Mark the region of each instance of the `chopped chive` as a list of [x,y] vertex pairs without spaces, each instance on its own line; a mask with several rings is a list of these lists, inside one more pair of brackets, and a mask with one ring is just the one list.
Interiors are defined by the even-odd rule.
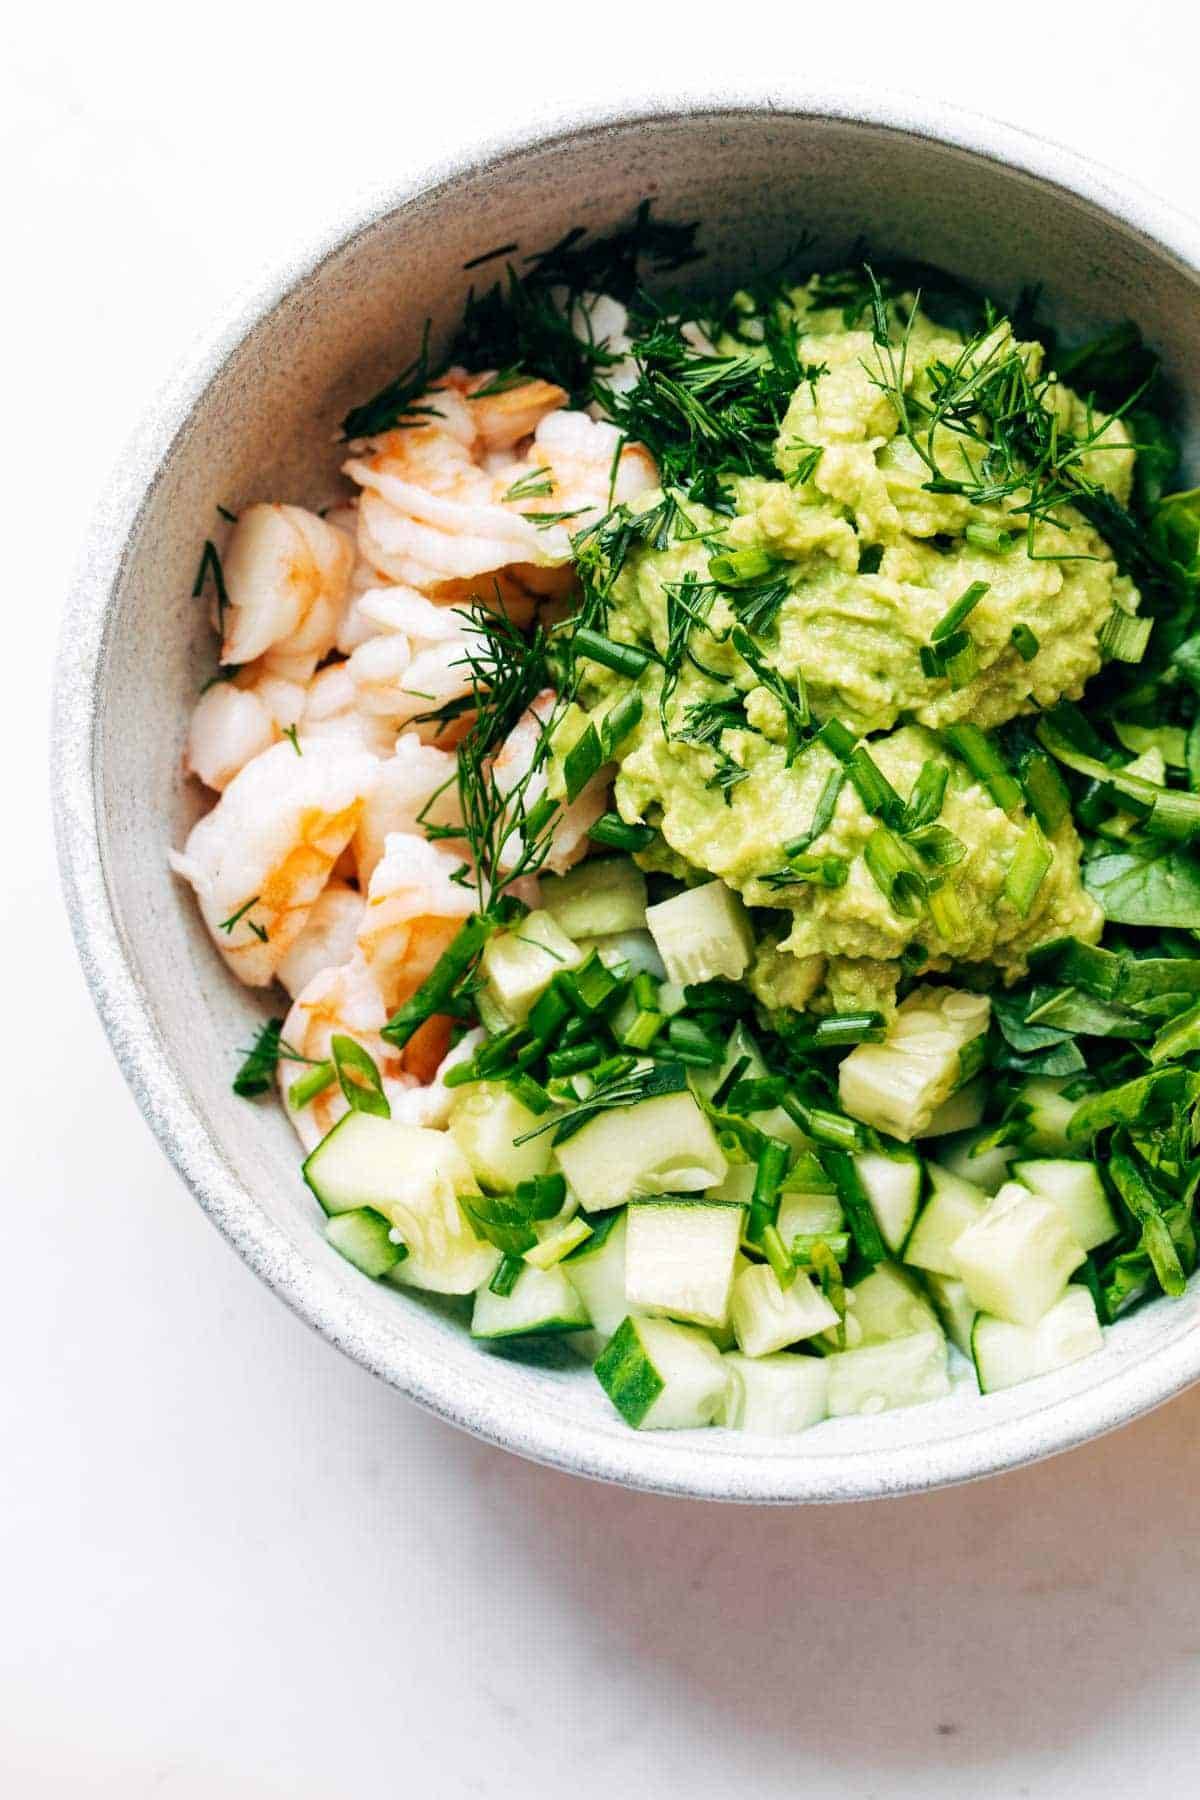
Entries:
[[582,734],[563,759],[562,770],[568,804],[573,803],[583,789],[602,766],[604,758],[600,740],[594,724],[589,722]]
[[747,1242],[760,1243],[764,1229],[775,1221],[778,1211],[779,1192],[790,1157],[790,1147],[780,1139],[768,1136],[763,1139],[757,1158],[755,1178],[746,1229]]
[[851,1241],[849,1233],[795,1234],[790,1249],[792,1260],[802,1267],[815,1267],[814,1253],[823,1246],[836,1263],[844,1263],[849,1256]]
[[616,750],[638,723],[644,710],[640,693],[630,691],[613,705],[603,719],[600,729],[600,741],[605,760],[610,760]]
[[751,1063],[751,1058],[746,1054],[735,1060],[733,1064],[711,1096],[711,1105],[718,1110],[723,1108],[732,1090],[738,1083]]
[[834,816],[845,777],[843,769],[837,768],[829,773],[820,793],[810,826],[807,831],[784,846],[784,855],[790,859],[806,851],[813,842],[827,830]]
[[594,1040],[582,1041],[548,1053],[545,1064],[551,1075],[562,1076],[590,1069],[600,1063],[603,1055],[602,1046]]
[[638,1060],[636,1056],[625,1054],[616,1054],[608,1057],[598,1064],[591,1073],[593,1081],[598,1085],[622,1079],[635,1070]]
[[573,1017],[570,1002],[557,975],[534,1003],[528,1015],[527,1024],[535,1039],[542,1043],[549,1041],[564,1023]]
[[870,874],[894,911],[901,916],[914,917],[920,913],[921,903],[929,890],[927,880],[916,860],[901,839],[882,824],[874,829],[863,848],[863,859]]
[[386,1118],[391,1118],[391,1109],[383,1088],[382,1079],[374,1059],[355,1039],[343,1034],[333,1034],[330,1045],[337,1078],[343,1094],[351,1109]]
[[1028,916],[1039,889],[1053,862],[1053,851],[1035,817],[1030,821],[1023,832],[1006,875],[1004,889],[1005,896],[1023,918]]
[[337,1078],[334,1062],[330,1060],[317,1063],[288,1087],[288,1104],[294,1110],[301,1110],[328,1088]]
[[849,875],[849,862],[845,857],[834,855],[822,856],[809,854],[793,856],[786,868],[766,873],[759,878],[764,885],[776,890],[797,885],[821,885],[832,888],[844,886]]
[[1139,663],[1144,656],[1153,627],[1151,619],[1127,613],[1118,607],[1114,609],[1099,633],[1099,646],[1110,658],[1128,663]]
[[840,720],[834,717],[826,721],[817,732],[817,737],[841,763],[845,763],[853,751],[858,740],[856,735]]
[[864,747],[859,746],[850,755],[846,762],[846,773],[867,812],[883,819],[886,824],[894,826],[901,822],[905,810],[903,801]]
[[797,1268],[775,1223],[767,1223],[761,1231],[760,1245],[768,1263],[775,1274],[781,1289],[786,1289],[796,1280]]
[[943,940],[950,941],[966,935],[969,925],[958,891],[952,883],[947,882],[928,892],[926,903],[929,915],[936,931]]
[[743,549],[710,558],[707,569],[712,580],[722,587],[736,587],[761,581],[773,573],[776,566],[774,559],[764,551],[756,549]]
[[572,636],[572,648],[575,653],[634,680],[647,668],[651,659],[647,653],[633,645],[614,641],[589,627],[579,627]]
[[588,835],[591,840],[600,844],[632,853],[644,850],[655,840],[656,832],[651,826],[627,822],[614,812],[602,814],[589,829]]
[[1012,550],[1018,540],[1017,535],[1001,528],[973,522],[967,524],[963,531],[964,540],[974,548],[991,551],[997,554],[1006,554]]
[[906,840],[909,846],[917,852],[923,862],[934,868],[948,868],[956,865],[966,856],[966,847],[962,840],[944,826],[931,824],[906,833]]
[[1036,635],[1028,625],[1020,622],[1012,627],[1011,642],[1024,662],[1031,662],[1039,651],[1040,644]]
[[668,1021],[666,1033],[671,1050],[680,1060],[692,1066],[703,1067],[713,1067],[719,1065],[723,1059],[724,1053],[722,1046],[711,1038],[696,1021],[683,1016],[677,1016]]
[[519,1026],[514,1026],[492,1038],[477,1051],[475,1061],[480,1071],[486,1074],[494,1074],[512,1065],[525,1037],[525,1030]]
[[941,812],[949,778],[948,766],[928,759],[922,766],[911,792],[902,823],[904,832],[912,832],[936,821]]
[[834,1182],[856,1246],[864,1261],[873,1266],[886,1260],[887,1252],[876,1219],[852,1156],[842,1149],[832,1148],[825,1153],[823,1161]]
[[525,1106],[527,1110],[537,1116],[549,1111],[553,1103],[545,1088],[524,1071],[508,1078],[505,1084],[507,1091]]
[[786,1090],[778,1095],[778,1101],[796,1125],[817,1143],[836,1149],[861,1150],[866,1142],[865,1134],[861,1126],[847,1116],[806,1104],[790,1091]]
[[508,1254],[503,1257],[489,1282],[489,1291],[499,1297],[508,1297],[512,1292],[525,1266],[522,1255],[514,1255]]
[[977,581],[971,584],[943,615],[932,629],[930,636],[932,643],[937,644],[958,632],[962,624],[989,590],[989,583]]
[[569,975],[564,977],[564,985],[572,1004],[578,1012],[589,1015],[598,1011],[621,986],[621,982],[602,960],[594,948],[583,963]]
[[1022,763],[1021,774],[1027,805],[1045,832],[1053,833],[1070,813],[1070,796],[1055,762],[1042,749],[1032,751]]
[[1008,813],[1020,808],[1022,796],[1020,785],[1008,770],[993,743],[978,726],[964,722],[944,727],[943,736],[975,777],[986,787],[997,805]]
[[866,1042],[882,1042],[886,1036],[886,1023],[882,1014],[876,1011],[864,1011],[856,1013],[832,1014],[820,1019],[809,1036],[794,1040],[798,1047],[817,1050],[848,1046]]

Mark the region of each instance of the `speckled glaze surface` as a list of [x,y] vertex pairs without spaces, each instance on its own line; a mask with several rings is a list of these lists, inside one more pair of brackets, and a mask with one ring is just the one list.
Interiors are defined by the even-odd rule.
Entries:
[[239,1102],[228,1089],[232,1055],[268,1008],[227,976],[164,858],[199,806],[179,771],[188,710],[213,658],[207,620],[189,592],[202,541],[213,530],[217,508],[268,498],[320,504],[338,490],[334,426],[349,401],[409,358],[426,315],[447,330],[462,307],[468,259],[512,239],[532,252],[578,223],[603,230],[651,194],[663,216],[702,219],[706,281],[767,267],[807,229],[820,259],[836,263],[861,235],[879,254],[908,254],[952,268],[1004,298],[1037,280],[1066,325],[1136,316],[1181,393],[1192,474],[1200,435],[1200,228],[1118,177],[1007,127],[923,102],[778,92],[655,101],[634,111],[576,116],[429,171],[362,206],[234,312],[194,354],[130,447],[92,530],[63,628],[54,724],[54,799],[66,896],[85,972],[121,1066],[150,1125],[209,1216],[253,1269],[322,1335],[403,1393],[486,1440],[560,1468],[645,1489],[729,1501],[776,1503],[876,1498],[967,1480],[1047,1455],[1121,1424],[1166,1399],[1200,1376],[1200,1295],[1152,1305],[1109,1334],[1102,1353],[1055,1376],[983,1400],[965,1384],[945,1401],[881,1417],[831,1422],[793,1441],[721,1433],[634,1434],[616,1420],[587,1370],[549,1353],[540,1365],[481,1350],[451,1311],[364,1280],[324,1244],[287,1123],[274,1108]]

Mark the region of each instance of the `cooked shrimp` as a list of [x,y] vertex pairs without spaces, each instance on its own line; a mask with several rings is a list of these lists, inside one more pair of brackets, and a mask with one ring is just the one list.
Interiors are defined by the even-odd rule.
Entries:
[[363,920],[358,935],[358,948],[390,1009],[399,1005],[417,989],[478,903],[474,886],[454,879],[462,871],[463,859],[459,853],[414,834],[393,832],[386,840],[384,854],[371,875]]
[[357,827],[365,798],[376,779],[378,761],[361,751],[309,740],[299,756],[288,741],[265,750],[234,777],[211,812],[194,825],[181,854],[171,854],[171,866],[195,888],[206,925],[229,967],[249,986],[266,986],[303,930],[308,914]]
[[302,717],[306,691],[301,684],[285,680],[259,663],[241,671],[229,682],[215,682],[200,697],[192,717],[185,754],[185,767],[213,790],[222,791],[246,764],[263,752]]
[[467,397],[471,421],[475,428],[478,446],[484,455],[509,450],[533,433],[544,417],[566,404],[567,394],[561,387],[536,378],[523,380],[494,392],[487,391],[498,377],[494,371],[468,378],[462,389]]
[[222,664],[247,664],[272,649],[312,659],[309,671],[333,647],[353,565],[353,549],[345,535],[311,512],[295,506],[255,504],[241,514],[224,556],[224,577],[229,600],[221,656]]
[[302,931],[277,966],[276,978],[294,999],[316,975],[327,969],[345,964],[353,957],[365,907],[363,896],[345,882],[333,878],[319,895],[309,912]]
[[381,764],[376,784],[365,801],[353,846],[359,883],[364,889],[385,853],[386,840],[392,833],[420,834],[423,822],[436,826],[459,824],[461,816],[456,779],[457,761],[453,754],[423,743],[414,733],[399,736],[393,756]]
[[389,755],[394,745],[395,729],[388,721],[362,708],[359,703],[359,691],[350,674],[348,663],[334,663],[321,670],[309,684],[300,729],[301,743],[312,741],[337,744],[366,751],[379,758]]
[[359,507],[359,544],[362,557],[394,580],[427,590],[515,565],[556,569],[570,560],[571,536],[607,509],[611,500],[629,498],[657,482],[657,468],[643,447],[622,444],[617,428],[580,413],[544,410],[524,458],[496,461],[481,432],[467,438],[455,410],[483,404],[464,401],[453,391],[443,395],[443,410],[454,414],[453,420],[387,433],[375,441],[372,456],[349,461],[344,471],[365,489]]
[[[548,768],[533,769],[535,757],[558,698],[553,689],[545,689],[538,695],[513,728],[493,763],[493,774],[502,793],[509,794],[524,780],[523,799],[527,812],[547,790]],[[551,873],[562,873],[580,859],[586,848],[587,831],[604,810],[612,774],[611,765],[598,770],[572,802],[561,807],[553,825],[544,866]],[[516,827],[499,851],[497,862],[502,871],[515,867],[524,845]]]
[[347,1104],[336,1082],[302,1108],[293,1108],[288,1099],[289,1089],[305,1071],[305,1065],[330,1060],[332,1036],[343,1033],[358,1042],[375,1061],[393,1116],[415,1124],[438,1126],[446,1124],[454,1091],[445,1087],[442,1078],[448,1068],[471,1055],[484,1034],[473,1031],[443,1057],[434,1071],[410,1069],[408,1048],[399,1053],[379,1035],[389,1015],[372,972],[360,956],[338,966],[324,969],[311,978],[297,997],[285,1020],[281,1039],[294,1056],[281,1056],[277,1077],[286,1110],[307,1152],[312,1149],[347,1111]]
[[357,705],[361,710],[391,720],[396,727],[468,693],[471,689],[470,652],[482,648],[482,637],[461,609],[438,606],[409,588],[380,589],[363,601],[381,625],[381,634],[358,646],[345,666],[357,691]]

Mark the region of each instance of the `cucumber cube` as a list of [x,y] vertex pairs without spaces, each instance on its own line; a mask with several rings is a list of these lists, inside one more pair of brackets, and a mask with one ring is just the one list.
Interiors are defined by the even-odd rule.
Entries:
[[362,1208],[337,1214],[327,1220],[325,1230],[326,1239],[344,1257],[363,1273],[373,1278],[383,1277],[405,1257],[405,1246],[392,1241],[389,1221],[373,1209]]
[[921,1135],[925,1137],[940,1137],[959,1133],[977,1127],[983,1117],[986,1105],[987,1081],[981,1077],[954,1091],[939,1105]]
[[1017,1325],[980,1312],[975,1321],[972,1336],[972,1350],[981,1392],[989,1394],[1061,1368],[1102,1348],[1102,1333],[1091,1294],[1082,1286],[1074,1286],[1033,1325]]
[[981,1150],[976,1154],[976,1148],[988,1132],[973,1130],[957,1134],[937,1147],[938,1165],[990,1195],[995,1193],[1009,1177],[1009,1169],[1014,1158],[1020,1154],[1017,1145],[1005,1145]]
[[824,1359],[783,1353],[754,1359],[739,1352],[729,1352],[724,1359],[728,1384],[719,1423],[732,1428],[760,1434],[785,1435],[802,1431],[826,1418],[829,1374]]
[[627,1212],[624,1209],[598,1217],[592,1236],[563,1264],[563,1271],[581,1296],[597,1331],[608,1337],[634,1309],[626,1301],[625,1280],[627,1229]]
[[958,1273],[977,1308],[1014,1324],[1033,1325],[1061,1298],[1071,1274],[1085,1259],[1084,1251],[1073,1238],[1060,1208],[1014,1182],[1005,1184],[978,1219],[959,1236],[952,1250]]
[[940,1398],[950,1392],[945,1338],[937,1331],[920,1333],[884,1344],[861,1347],[828,1356],[825,1360],[829,1378],[829,1413],[831,1417],[874,1414]]
[[922,1164],[914,1153],[885,1154],[871,1152],[854,1156],[854,1164],[887,1248],[894,1253],[902,1248],[917,1216],[922,1185]]
[[[776,1224],[785,1245],[790,1251],[796,1236],[831,1236],[845,1230],[845,1218],[839,1201],[835,1193],[791,1191],[785,1189],[780,1197]],[[755,1173],[751,1166],[751,1177]]]
[[583,960],[582,952],[547,911],[534,911],[508,930],[493,934],[484,947],[480,965],[486,981],[487,990],[498,1013],[513,1024],[524,1023],[531,1008],[557,972],[575,969]]
[[646,880],[642,871],[626,856],[589,859],[561,876],[543,875],[540,885],[542,906],[563,934],[576,941],[643,929],[646,923],[647,897]]
[[1027,1081],[1020,1090],[1019,1099],[1028,1109],[1026,1122],[1027,1132],[1020,1149],[1052,1157],[1068,1155],[1075,1144],[1068,1134],[1069,1123],[1081,1101],[1065,1099],[1062,1090],[1068,1084],[1064,1078],[1034,1077]]
[[555,1150],[559,1168],[585,1210],[603,1210],[634,1198],[668,1193],[699,1193],[723,1181],[728,1167],[710,1122],[687,1091],[659,1096],[597,1115]]
[[971,1356],[971,1336],[977,1310],[962,1282],[956,1278],[927,1271],[923,1278],[942,1326],[948,1337],[964,1355]]
[[982,1216],[988,1204],[987,1196],[969,1182],[930,1162],[926,1167],[932,1191],[918,1217],[903,1251],[903,1262],[921,1270],[958,1278],[958,1267],[953,1255],[953,1248],[961,1234]]
[[867,1276],[848,1290],[844,1345],[838,1345],[834,1333],[823,1339],[833,1350],[848,1349],[885,1342],[919,1333],[940,1330],[936,1315],[913,1278],[893,1264],[880,1264]]
[[645,922],[654,939],[670,980],[684,986],[718,978],[739,979],[750,962],[754,944],[752,926],[740,897],[717,879],[647,908]]
[[632,1427],[649,1429],[691,1429],[711,1424],[722,1407],[727,1380],[724,1358],[700,1329],[659,1319],[629,1317],[622,1323],[594,1365],[595,1374],[615,1407]]
[[843,1109],[853,1117],[906,1142],[926,1133],[937,1111],[963,1080],[970,1058],[969,1047],[987,1030],[991,1007],[987,997],[953,988],[918,988],[900,1005],[883,1044],[858,1044],[839,1065],[839,1091]]
[[470,1333],[474,1338],[499,1339],[518,1336],[553,1335],[587,1328],[591,1321],[584,1302],[560,1267],[545,1269],[525,1266],[509,1295],[493,1295],[485,1284],[476,1293]]
[[782,1289],[773,1270],[766,1264],[751,1264],[741,1271],[734,1280],[730,1314],[740,1351],[751,1357],[765,1356],[839,1324],[837,1311],[806,1274],[799,1272],[788,1288]]
[[628,1210],[625,1289],[630,1306],[704,1326],[722,1327],[726,1324],[744,1215],[741,1206],[665,1199],[633,1203]]
[[1013,1162],[1012,1177],[1035,1193],[1057,1205],[1066,1219],[1072,1236],[1085,1251],[1090,1251],[1117,1235],[1120,1227],[1095,1163],[1084,1160],[1061,1158],[1045,1158]]
[[519,1145],[514,1140],[546,1121],[539,1118],[499,1082],[470,1083],[456,1090],[449,1121],[449,1132],[468,1163],[477,1182],[486,1192],[505,1193],[513,1191],[519,1182],[547,1173],[552,1155],[551,1132],[544,1132]]

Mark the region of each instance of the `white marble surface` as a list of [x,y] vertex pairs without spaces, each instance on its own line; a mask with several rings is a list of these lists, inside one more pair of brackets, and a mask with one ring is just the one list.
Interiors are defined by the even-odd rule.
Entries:
[[3,1077],[6,1237],[0,1317],[0,1790],[18,1800],[48,1797],[480,1796],[827,1797],[1159,1795],[1189,1792],[1200,1738],[1200,1565],[1192,1529],[1200,1392],[1104,1443],[991,1484],[881,1507],[765,1514],[632,1497],[540,1471],[470,1442],[413,1410],[315,1339],[245,1272],[192,1205],[133,1111],[82,991],[56,896],[42,771],[46,669],[81,524],[118,444],[182,345],[257,267],[337,209],[343,193],[550,103],[787,71],[939,93],[1072,142],[1192,205],[1198,28],[1170,0],[1083,5],[776,7],[777,23],[731,43],[728,7],[434,8],[415,26],[400,5],[81,6],[66,0],[0,26],[6,274],[1,285],[11,669],[4,686]]

